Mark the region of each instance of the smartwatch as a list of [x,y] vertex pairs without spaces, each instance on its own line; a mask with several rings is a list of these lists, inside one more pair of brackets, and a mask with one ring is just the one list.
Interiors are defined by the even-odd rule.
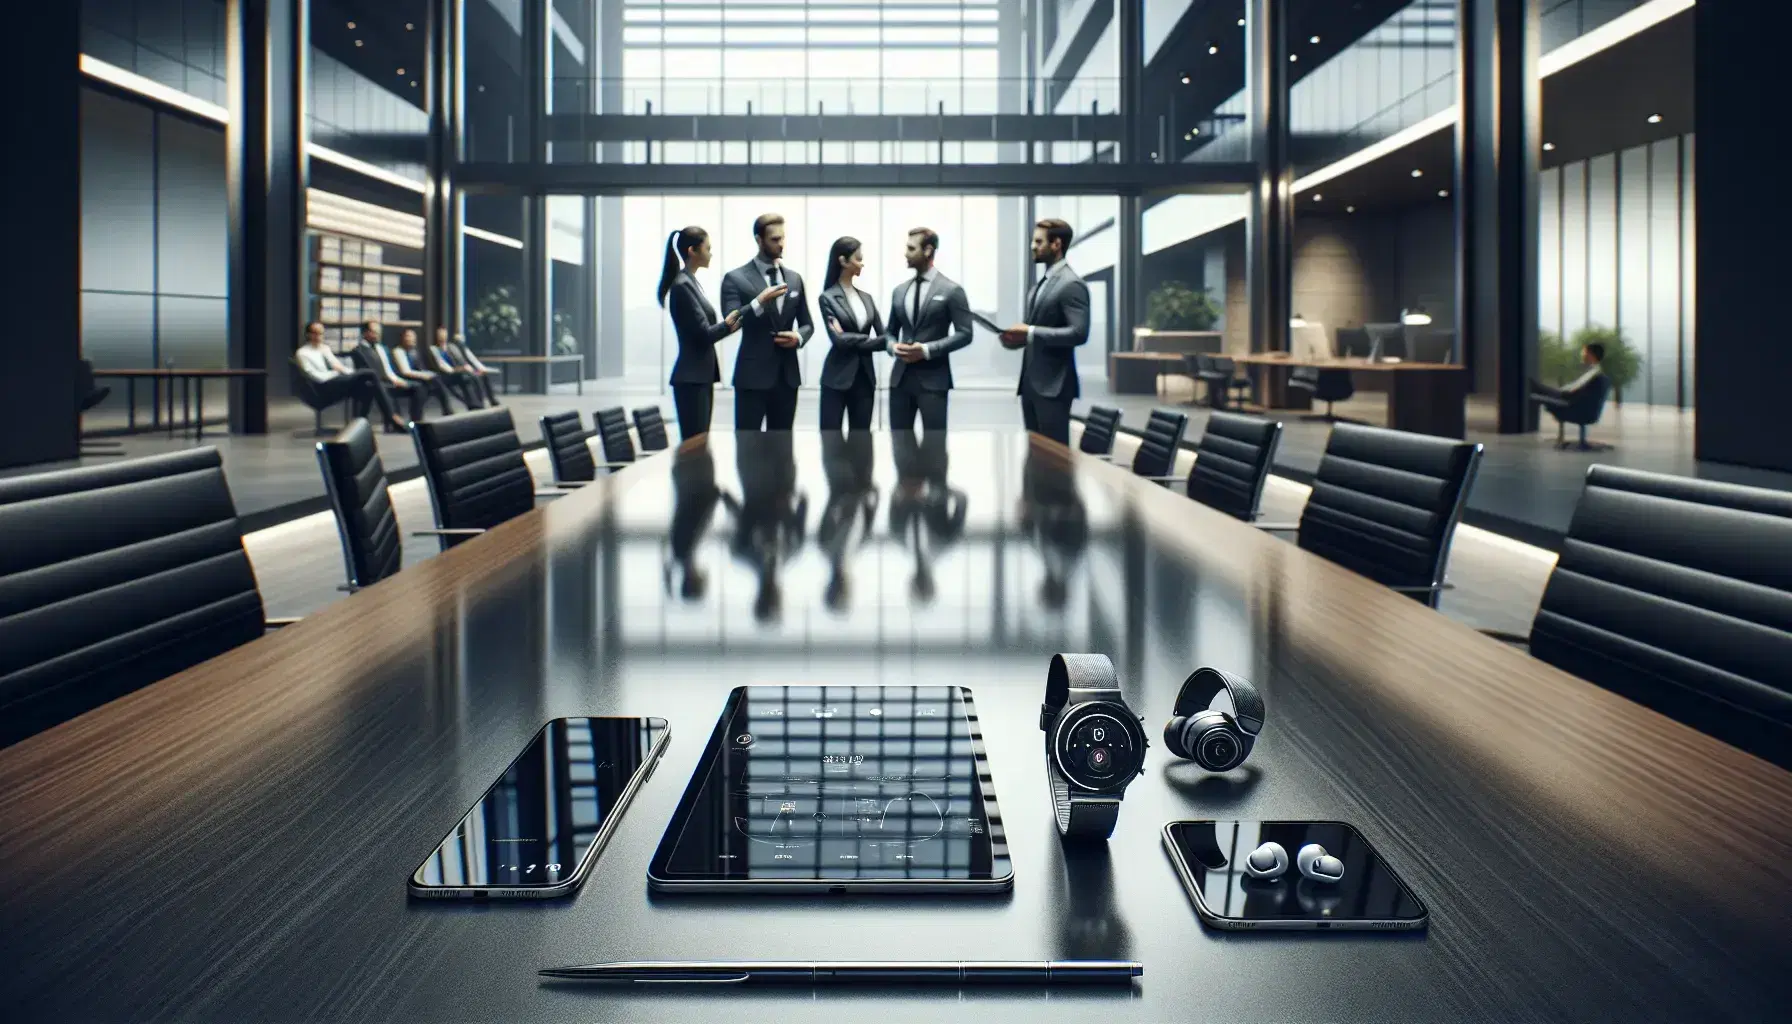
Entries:
[[1111,660],[1101,654],[1057,654],[1051,660],[1039,725],[1045,734],[1046,769],[1058,828],[1063,839],[1107,840],[1114,828],[1124,790],[1142,771],[1148,742],[1140,718],[1125,704]]

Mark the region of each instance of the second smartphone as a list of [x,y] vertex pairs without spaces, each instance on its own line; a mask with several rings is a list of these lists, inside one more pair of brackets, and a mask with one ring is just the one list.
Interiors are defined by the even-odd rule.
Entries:
[[548,898],[569,894],[581,884],[634,796],[663,753],[669,734],[666,720],[659,718],[583,717],[550,720],[408,880],[411,895],[425,898]]
[[[1201,821],[1173,821],[1163,829],[1163,845],[1202,922],[1211,927],[1227,930],[1416,930],[1426,928],[1427,909],[1352,825],[1334,821]],[[1316,843],[1344,863],[1345,875],[1335,883],[1317,882],[1303,877],[1291,864],[1283,877],[1269,880],[1254,879],[1243,870],[1244,859],[1263,842],[1278,842],[1291,859],[1305,844]]]

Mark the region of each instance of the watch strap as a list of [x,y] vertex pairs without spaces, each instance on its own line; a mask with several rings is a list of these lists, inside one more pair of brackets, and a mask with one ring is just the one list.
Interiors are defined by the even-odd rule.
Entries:
[[1040,725],[1041,731],[1047,731],[1069,701],[1072,690],[1119,691],[1117,677],[1111,660],[1106,655],[1096,654],[1061,653],[1053,656],[1049,667],[1045,698],[1041,711]]
[[1116,825],[1121,802],[1119,798],[1091,795],[1080,795],[1072,800],[1069,782],[1050,765],[1048,775],[1051,787],[1056,821],[1061,837],[1082,839],[1105,840],[1110,837]]
[[1172,713],[1176,716],[1190,716],[1208,709],[1216,696],[1223,691],[1228,693],[1233,709],[1233,717],[1243,731],[1254,736],[1260,732],[1266,716],[1266,709],[1263,700],[1251,682],[1239,676],[1209,667],[1197,668],[1186,680],[1179,691]]
[[1122,700],[1112,661],[1104,654],[1055,654],[1049,667],[1045,699],[1041,707],[1040,729],[1045,732],[1045,756],[1056,821],[1061,837],[1104,841],[1111,835],[1117,822],[1120,797],[1073,792],[1070,782],[1058,770],[1053,750],[1052,726],[1075,695],[1080,700]]

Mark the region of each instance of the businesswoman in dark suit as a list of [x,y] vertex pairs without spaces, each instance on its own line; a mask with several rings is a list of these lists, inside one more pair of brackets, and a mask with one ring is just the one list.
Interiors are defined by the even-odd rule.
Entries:
[[713,386],[721,380],[715,346],[739,327],[739,309],[720,319],[695,276],[697,270],[710,266],[712,249],[708,234],[702,227],[690,226],[669,235],[657,294],[660,305],[669,309],[679,349],[669,378],[682,440],[709,432],[713,407]]
[[873,356],[885,350],[884,325],[870,294],[856,288],[856,279],[864,267],[862,247],[860,241],[847,235],[832,245],[819,302],[832,344],[823,364],[821,379],[820,424],[822,431],[840,431],[843,415],[854,431],[869,429],[875,400],[876,378]]

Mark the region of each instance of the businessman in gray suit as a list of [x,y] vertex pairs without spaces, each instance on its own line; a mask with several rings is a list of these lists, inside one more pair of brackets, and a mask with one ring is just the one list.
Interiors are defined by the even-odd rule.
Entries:
[[740,336],[732,382],[735,392],[735,430],[740,431],[789,431],[794,422],[802,374],[797,353],[814,333],[802,276],[784,268],[781,261],[785,237],[785,220],[780,214],[763,214],[752,225],[759,251],[750,262],[725,274],[720,291],[723,318],[740,309]]
[[1000,334],[1004,347],[1024,350],[1018,387],[1025,429],[1068,445],[1071,404],[1081,393],[1074,349],[1088,341],[1090,300],[1086,285],[1064,258],[1073,237],[1072,229],[1064,220],[1049,218],[1037,221],[1032,238],[1032,258],[1047,269],[1029,295],[1025,320]]
[[949,392],[953,385],[949,354],[972,343],[972,319],[964,289],[939,272],[933,263],[940,237],[928,228],[915,228],[908,233],[906,259],[915,276],[894,289],[890,311],[890,353],[897,358],[888,386],[891,430],[912,430],[917,411],[927,432],[946,430]]

